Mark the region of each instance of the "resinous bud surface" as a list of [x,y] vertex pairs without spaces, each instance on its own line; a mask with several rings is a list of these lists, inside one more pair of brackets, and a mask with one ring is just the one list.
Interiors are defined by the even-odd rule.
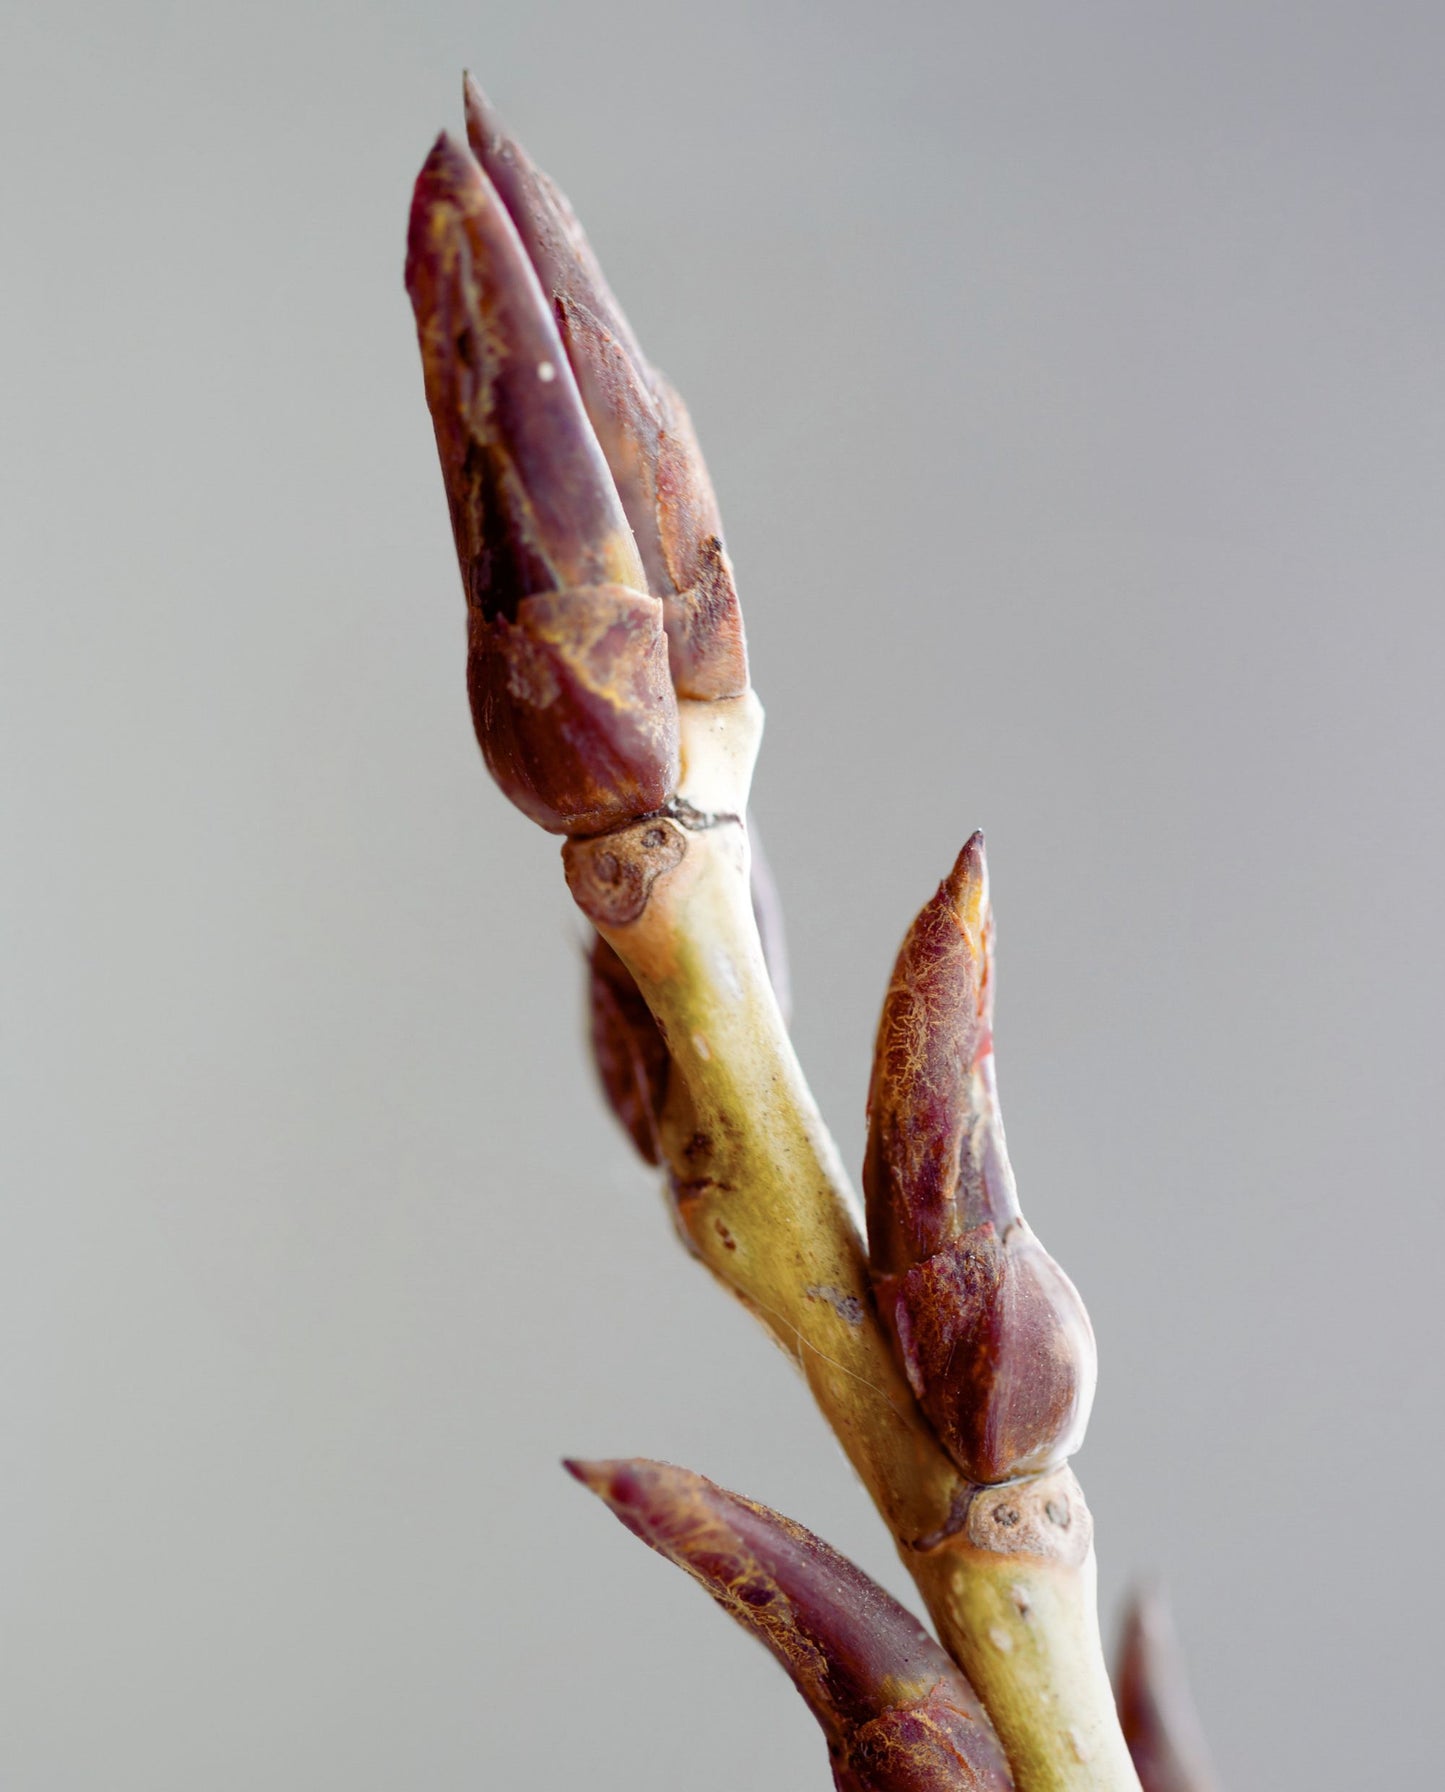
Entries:
[[675,791],[679,773],[676,703],[670,680],[661,602],[649,595],[636,543],[582,403],[550,309],[511,218],[471,153],[443,135],[423,165],[412,201],[406,273],[468,612],[468,685],[476,731],[489,767],[503,791],[539,825],[559,833],[594,833],[656,809]]
[[995,1733],[966,1677],[903,1607],[858,1568],[801,1525],[684,1469],[648,1460],[567,1464],[636,1536],[690,1574],[731,1616],[766,1646],[792,1678],[827,1738],[836,1786],[847,1792],[1004,1792],[1014,1784]]
[[869,1131],[864,1172],[872,1278],[880,1312],[914,1392],[946,1448],[971,1480],[993,1484],[1056,1466],[1081,1443],[1093,1396],[1097,1359],[1092,1329],[1078,1292],[1022,1220],[998,1103],[993,1054],[993,924],[982,835],[974,834],[963,848],[952,872],[914,921],[898,955],[881,1017],[869,1097]]
[[647,361],[613,294],[568,200],[506,130],[477,83],[468,76],[464,93],[469,143],[511,215],[555,316],[586,410],[636,539],[650,592],[663,602],[673,681],[678,697],[711,700],[738,696],[749,684],[741,610],[713,489],[686,407],[670,383]]

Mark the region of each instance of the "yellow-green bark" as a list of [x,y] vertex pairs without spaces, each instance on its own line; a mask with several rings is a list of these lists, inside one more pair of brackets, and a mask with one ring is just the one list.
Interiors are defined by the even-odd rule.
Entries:
[[751,696],[733,704],[683,705],[685,775],[683,821],[652,818],[596,840],[569,842],[564,853],[572,893],[634,975],[665,1034],[676,1070],[661,1130],[680,1226],[691,1248],[797,1360],[825,1417],[885,1518],[950,1654],[965,1669],[998,1727],[1021,1792],[1139,1792],[1110,1695],[1097,1626],[1091,1520],[1076,1481],[1067,1469],[1000,1488],[972,1487],[943,1452],[914,1401],[873,1309],[854,1195],[812,1098],[771,991],[748,895],[747,839],[741,821],[761,717]]

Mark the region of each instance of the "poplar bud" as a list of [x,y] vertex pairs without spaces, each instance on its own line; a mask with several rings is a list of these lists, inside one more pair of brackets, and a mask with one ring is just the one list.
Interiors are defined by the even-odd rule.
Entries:
[[976,832],[964,847],[950,876],[916,918],[900,950],[883,1008],[869,1093],[869,1130],[864,1173],[871,1271],[880,1311],[914,1392],[946,1448],[970,1480],[992,1484],[1054,1467],[1081,1443],[1094,1392],[1096,1358],[1092,1327],[1074,1286],[1037,1240],[1021,1215],[998,1105],[993,1056],[993,930],[982,835]]
[[1116,1698],[1123,1731],[1143,1792],[1216,1792],[1217,1784],[1187,1683],[1182,1654],[1165,1599],[1156,1588],[1134,1593],[1126,1609],[1116,1679]]
[[568,201],[504,129],[478,84],[468,75],[464,93],[469,143],[512,217],[556,317],[589,418],[604,453],[646,569],[647,587],[664,605],[674,687],[679,697],[709,700],[740,695],[749,682],[740,608],[715,497],[686,409],[669,382],[648,363],[613,295]]
[[572,1474],[601,1498],[632,1533],[693,1577],[734,1619],[763,1643],[786,1670],[824,1732],[838,1792],[1008,1792],[1014,1783],[992,1726],[965,1676],[901,1605],[849,1561],[800,1525],[684,1469],[648,1460],[566,1464]]
[[595,936],[589,959],[588,992],[590,1036],[594,1059],[605,1097],[643,1159],[652,1166],[661,1163],[660,1119],[671,1070],[671,1060],[663,1034],[625,963],[599,934]]
[[406,282],[416,315],[425,380],[469,615],[468,687],[478,739],[492,775],[511,800],[545,828],[564,834],[596,833],[656,809],[674,792],[679,774],[677,723],[660,602],[649,594],[633,535],[583,406],[548,304],[510,217],[473,156],[443,135],[429,154],[416,184],[409,229]]

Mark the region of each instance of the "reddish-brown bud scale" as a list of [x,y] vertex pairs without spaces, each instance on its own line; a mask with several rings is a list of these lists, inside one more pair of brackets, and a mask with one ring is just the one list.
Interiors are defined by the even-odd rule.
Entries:
[[667,1091],[672,1062],[663,1035],[630,971],[607,942],[596,935],[589,958],[588,997],[591,1046],[598,1073],[608,1103],[645,1161],[655,1166],[661,1162],[660,1118]]
[[1046,1470],[1068,1456],[1081,1442],[1093,1390],[1094,1344],[1087,1317],[1073,1285],[1020,1218],[1001,1239],[991,1224],[979,1227],[898,1278],[880,1277],[876,1285],[910,1382],[945,1445],[971,1479],[991,1484]]
[[469,141],[514,221],[543,288],[552,302],[586,410],[611,472],[646,569],[648,589],[664,603],[673,681],[678,697],[708,700],[739,695],[748,685],[746,649],[735,584],[722,539],[717,503],[686,409],[671,385],[646,360],[565,197],[505,131],[478,84],[467,76],[464,94]]
[[877,1584],[815,1535],[770,1509],[732,1494],[690,1471],[655,1462],[568,1463],[570,1471],[601,1498],[628,1529],[697,1580],[726,1611],[763,1643],[785,1668],[824,1731],[839,1792],[1003,1792],[1014,1784],[996,1736],[968,1680],[913,1618]]
[[1217,1783],[1185,1676],[1182,1654],[1165,1601],[1157,1591],[1135,1593],[1126,1609],[1116,1679],[1116,1696],[1122,1728],[1143,1792],[1216,1792]]
[[947,1693],[940,1692],[911,1706],[892,1708],[853,1734],[845,1761],[833,1761],[835,1792],[963,1792],[966,1788],[993,1783],[980,1777],[973,1727]]
[[492,773],[516,805],[546,829],[571,834],[595,834],[658,808],[675,787],[678,775],[676,717],[667,680],[665,651],[655,600],[618,586],[597,586],[528,596],[518,605],[515,619],[470,611],[467,683],[475,729]]
[[432,414],[469,614],[468,684],[479,741],[495,779],[524,812],[553,832],[599,832],[659,807],[675,789],[679,773],[676,706],[668,674],[661,605],[648,594],[635,542],[588,420],[548,304],[506,209],[469,151],[442,136],[417,180],[410,221],[406,278],[417,321],[428,403]]
[[901,948],[883,1009],[869,1094],[869,1132],[864,1172],[871,1268],[879,1307],[911,1386],[947,1449],[971,1480],[994,1483],[1045,1470],[1063,1460],[1081,1442],[1093,1395],[1096,1362],[1092,1329],[1076,1290],[1021,1217],[998,1104],[993,1057],[993,929],[982,835],[973,835],[941,888],[915,920]]

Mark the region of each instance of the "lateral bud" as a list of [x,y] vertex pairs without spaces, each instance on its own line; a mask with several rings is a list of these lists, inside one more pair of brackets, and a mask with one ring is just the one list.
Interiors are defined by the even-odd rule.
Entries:
[[1182,1653],[1165,1598],[1156,1587],[1134,1592],[1125,1611],[1116,1676],[1116,1697],[1121,1725],[1143,1792],[1217,1792],[1217,1782],[1187,1682]]
[[838,1792],[1008,1792],[1014,1784],[997,1737],[967,1678],[904,1608],[858,1568],[812,1533],[774,1511],[731,1493],[691,1471],[648,1460],[566,1464],[640,1540],[691,1575],[736,1621],[763,1643],[786,1670],[824,1732]]
[[599,935],[595,935],[588,962],[588,1001],[590,1038],[595,1065],[608,1104],[646,1163],[656,1166],[662,1161],[660,1121],[670,1079],[671,1060],[664,1037],[630,971],[610,945]]
[[999,1110],[993,1059],[993,927],[982,833],[973,834],[938,892],[917,916],[900,950],[882,1012],[869,1093],[869,1130],[864,1175],[872,1279],[879,1308],[909,1382],[945,1447],[970,1480],[988,1485],[1043,1472],[1062,1462],[1081,1443],[1093,1398],[1097,1354],[1088,1315],[1071,1281],[1043,1248],[1021,1215]]

